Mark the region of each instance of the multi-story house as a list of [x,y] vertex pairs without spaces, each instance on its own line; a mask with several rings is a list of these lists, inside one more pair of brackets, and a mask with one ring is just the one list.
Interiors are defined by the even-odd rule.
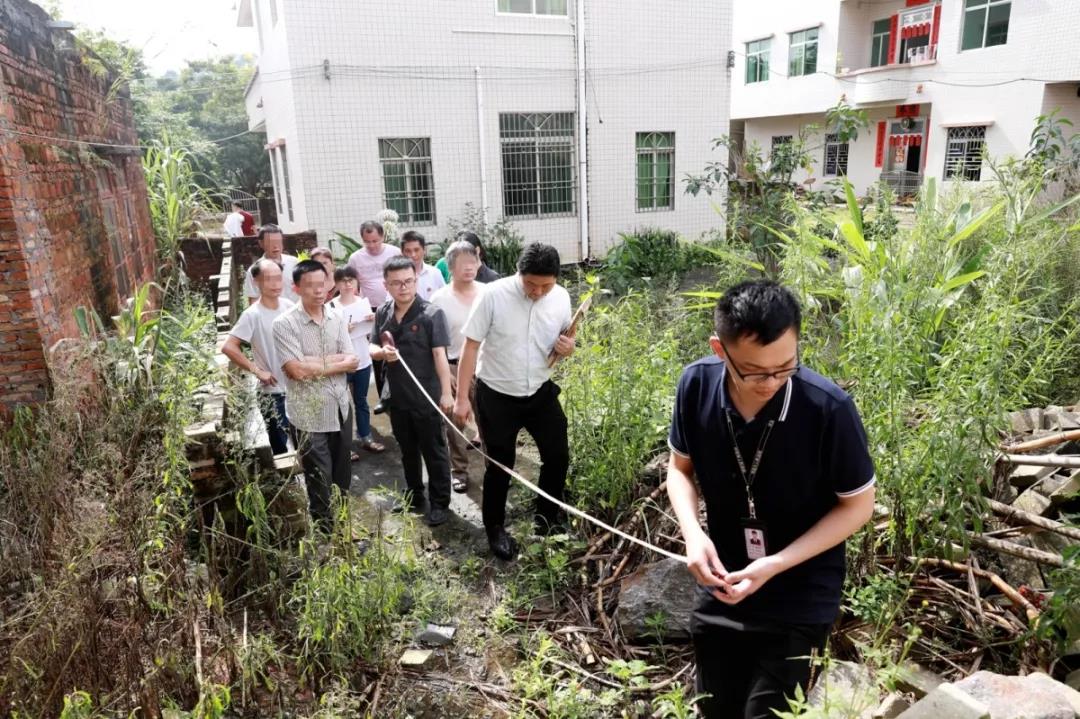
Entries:
[[486,209],[490,220],[507,217],[527,239],[554,243],[566,262],[605,255],[621,232],[644,226],[666,227],[690,237],[723,225],[716,198],[686,196],[681,178],[727,156],[712,147],[712,139],[728,133],[730,3],[671,0],[581,3],[576,0],[407,0],[393,3],[348,0],[240,0],[239,25],[257,27],[259,42],[258,70],[245,95],[251,129],[266,132],[280,221],[287,231],[314,229],[322,239],[340,231],[350,235],[385,207],[397,211],[402,228],[417,228],[433,240],[447,237],[449,219],[460,217],[467,203]]
[[[755,142],[764,154],[814,125],[808,144],[814,152],[813,172],[796,174],[797,181],[815,180],[817,189],[828,180],[845,174],[860,193],[881,179],[903,194],[912,194],[927,176],[942,182],[987,180],[990,176],[983,158],[1025,154],[1037,116],[1056,110],[1080,129],[1080,52],[1075,33],[1080,24],[1080,3],[1075,0],[838,0],[735,0],[733,48],[732,135],[748,149]],[[824,113],[840,101],[867,112],[871,126],[853,142],[842,142],[828,128]]]

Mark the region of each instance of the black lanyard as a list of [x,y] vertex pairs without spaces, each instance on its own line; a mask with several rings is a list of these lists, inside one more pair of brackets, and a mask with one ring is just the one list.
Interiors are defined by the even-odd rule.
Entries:
[[775,424],[775,420],[769,420],[759,441],[752,464],[748,474],[744,458],[738,446],[733,425],[729,411],[723,410],[731,438],[733,450],[738,468],[746,488],[750,519],[756,519],[756,510],[752,492],[752,488],[762,459],[765,447]]

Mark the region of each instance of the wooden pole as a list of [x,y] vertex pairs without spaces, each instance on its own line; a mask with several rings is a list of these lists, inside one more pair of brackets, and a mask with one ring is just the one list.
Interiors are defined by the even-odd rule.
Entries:
[[1003,451],[1010,453],[1020,453],[1055,445],[1071,441],[1080,440],[1080,430],[1072,430],[1042,437],[1010,445],[1006,445],[1002,446]]
[[1041,528],[1075,540],[1080,541],[1080,528],[1069,527],[1061,523],[1017,508],[992,499],[988,499],[988,504],[992,511],[1008,520],[1012,520],[1016,523],[1022,523]]
[[1046,466],[1064,468],[1080,468],[1080,456],[1038,455],[1027,455],[1006,453],[1001,455],[1000,459],[1010,464],[1019,465]]

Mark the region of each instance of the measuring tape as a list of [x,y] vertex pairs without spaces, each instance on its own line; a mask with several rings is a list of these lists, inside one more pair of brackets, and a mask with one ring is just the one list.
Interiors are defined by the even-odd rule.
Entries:
[[[554,497],[514,470],[493,459],[479,448],[478,453],[488,461],[508,474],[535,494],[544,498],[571,514],[581,518],[611,533],[651,551],[686,564],[688,561],[686,557],[657,546],[625,532],[598,519],[581,510]],[[429,395],[404,359],[398,353],[398,360],[425,399],[437,412],[450,429],[467,442],[469,438],[442,411],[435,400]],[[383,345],[396,349],[393,339],[389,332],[383,332],[382,337]]]

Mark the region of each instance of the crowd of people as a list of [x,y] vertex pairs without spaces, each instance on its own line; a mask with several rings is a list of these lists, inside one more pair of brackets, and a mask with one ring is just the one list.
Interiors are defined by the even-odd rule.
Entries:
[[[569,463],[566,417],[560,405],[549,356],[569,356],[574,350],[569,293],[559,285],[560,259],[556,248],[535,242],[523,250],[514,276],[502,278],[484,263],[483,245],[475,234],[463,231],[448,248],[439,268],[427,263],[426,237],[412,229],[402,234],[399,248],[386,242],[384,228],[372,220],[360,226],[361,247],[339,268],[329,248],[315,247],[304,260],[284,252],[284,237],[279,227],[265,224],[257,233],[262,255],[246,269],[243,292],[249,303],[232,328],[222,350],[235,365],[257,377],[259,403],[275,455],[295,448],[303,470],[311,515],[319,531],[330,531],[334,522],[333,487],[346,496],[360,451],[383,453],[385,446],[374,439],[370,415],[386,412],[399,449],[406,492],[402,508],[422,515],[434,527],[449,521],[451,493],[469,490],[469,452],[478,447],[507,468],[514,466],[517,438],[522,428],[534,437],[541,459],[540,487],[561,499]],[[508,561],[517,557],[517,543],[506,529],[506,502],[510,478],[502,468],[488,462],[482,486],[482,520],[493,555]],[[539,498],[535,510],[535,528],[541,534],[562,530],[566,518],[554,503]],[[378,401],[371,408],[367,399],[373,384]]]
[[[302,461],[313,519],[324,532],[333,525],[332,487],[348,492],[356,450],[384,451],[372,435],[367,397],[373,381],[380,400],[372,412],[386,411],[401,454],[408,510],[424,513],[432,526],[449,520],[451,494],[469,489],[469,452],[475,444],[490,458],[483,477],[482,518],[492,554],[513,561],[519,548],[506,527],[506,500],[520,431],[532,435],[541,459],[539,487],[561,500],[569,464],[567,426],[549,361],[575,352],[570,297],[559,284],[560,258],[553,246],[527,244],[511,277],[500,278],[484,265],[483,247],[476,235],[462,232],[445,253],[445,270],[426,264],[425,238],[413,230],[402,235],[401,250],[386,243],[381,225],[368,221],[361,227],[362,246],[339,268],[328,249],[318,248],[304,261],[283,253],[282,231],[269,224],[258,232],[263,254],[248,270],[244,288],[251,305],[241,314],[223,350],[236,365],[257,377],[270,440],[276,453],[293,441]],[[730,288],[717,303],[709,355],[685,368],[677,387],[669,436],[668,495],[684,541],[688,570],[699,585],[690,627],[695,650],[700,711],[707,717],[769,717],[809,682],[813,656],[821,650],[838,613],[844,576],[844,542],[873,514],[875,477],[866,435],[852,399],[834,383],[800,364],[801,310],[792,292],[774,282],[756,279]],[[538,496],[533,517],[538,535],[564,531],[565,516],[557,504]],[[253,360],[243,354],[241,342],[251,345]]]

